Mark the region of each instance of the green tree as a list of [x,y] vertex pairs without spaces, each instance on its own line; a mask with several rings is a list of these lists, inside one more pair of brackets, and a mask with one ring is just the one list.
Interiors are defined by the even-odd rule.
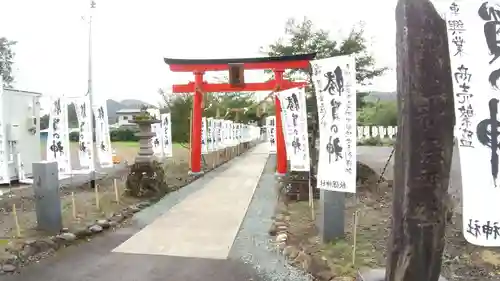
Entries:
[[[68,124],[70,128],[74,128],[78,127],[78,120],[75,105],[74,103],[71,103],[67,106],[68,110]],[[49,116],[50,115],[46,114],[40,117],[40,129],[43,130],[48,128],[49,124]],[[92,123],[95,125],[95,122]]]
[[[341,40],[336,40],[332,39],[328,31],[314,28],[313,22],[306,17],[300,22],[294,19],[289,19],[286,24],[285,29],[285,36],[286,40],[282,38],[266,47],[261,48],[261,51],[270,56],[278,56],[293,55],[311,53],[316,53],[316,59],[326,58],[336,56],[354,54],[356,55],[356,77],[357,83],[363,85],[373,78],[383,74],[386,68],[379,68],[375,67],[375,59],[367,51],[368,43],[364,36],[364,30],[361,28],[353,28],[347,37]],[[318,135],[317,122],[317,107],[315,91],[312,81],[312,73],[310,68],[306,70],[291,70],[285,73],[286,77],[293,79],[298,78],[306,79],[309,83],[305,90],[308,94],[307,107],[311,117],[309,129],[311,132],[310,144],[313,148]],[[368,93],[358,93],[357,105],[358,109],[364,105],[363,97]],[[316,162],[316,156],[313,152],[312,157],[313,166]]]
[[50,115],[46,114],[40,117],[40,130],[44,130],[48,128],[49,124],[49,116]]
[[358,125],[371,126],[397,126],[397,101],[378,101],[374,102],[367,103],[367,105],[357,112],[357,121]]
[[3,78],[3,86],[7,88],[11,88],[14,81],[13,71],[12,67],[14,63],[15,52],[13,50],[13,46],[18,42],[9,40],[4,37],[0,37],[0,72]]
[[[202,114],[205,117],[217,117],[217,110],[219,113],[219,117],[224,119],[236,121],[236,117],[237,113],[227,109],[241,109],[248,108],[248,110],[243,110],[238,114],[239,122],[244,123],[259,119],[256,115],[256,102],[252,93],[229,92],[231,93],[206,93],[204,97],[204,108]],[[172,132],[172,138],[174,142],[188,142],[190,135],[189,131],[190,125],[189,121],[192,107],[193,94],[189,93],[181,94],[176,94],[168,93],[163,90],[157,92],[162,96],[164,103],[164,107],[161,112],[171,112]]]

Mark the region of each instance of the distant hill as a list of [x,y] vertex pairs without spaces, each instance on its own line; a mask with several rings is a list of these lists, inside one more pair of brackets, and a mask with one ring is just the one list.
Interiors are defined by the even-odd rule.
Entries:
[[157,108],[157,107],[148,103],[144,102],[140,100],[132,99],[126,99],[119,102],[124,106],[125,106],[129,108],[139,108],[143,105],[147,105],[149,107]]

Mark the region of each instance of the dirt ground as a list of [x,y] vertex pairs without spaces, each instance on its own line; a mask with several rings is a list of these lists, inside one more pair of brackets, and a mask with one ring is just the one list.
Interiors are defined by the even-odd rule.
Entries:
[[[140,202],[136,199],[125,196],[124,191],[127,171],[126,169],[99,181],[97,192],[86,185],[61,188],[60,192],[63,226],[67,228],[72,229],[87,225],[101,218],[107,217],[123,208]],[[0,196],[0,259],[5,252],[4,249],[11,240],[28,239],[48,235],[36,230],[35,198],[31,187],[27,186],[19,188],[11,188],[11,194]],[[178,144],[173,151],[174,157],[166,160],[165,165],[167,177],[167,184],[177,187],[184,186],[189,179],[188,175],[189,151]],[[139,147],[135,145],[118,144],[114,146],[119,157],[132,163]],[[16,219],[13,210],[14,203],[21,237],[17,237]],[[116,180],[116,193],[113,176]],[[115,199],[118,192],[118,201]]]
[[[329,280],[333,277],[354,277],[358,269],[385,267],[386,250],[390,227],[392,199],[392,187],[383,183],[377,192],[371,192],[364,188],[360,188],[357,198],[353,196],[346,198],[345,225],[346,234],[345,238],[325,245],[321,243],[307,202],[289,202],[287,209],[282,203],[281,211],[286,209],[290,216],[288,244],[296,246],[303,249],[312,256],[313,263],[310,272],[321,277],[317,280]],[[500,280],[500,249],[494,248],[477,247],[466,242],[461,232],[462,217],[455,215],[452,224],[447,225],[446,244],[442,267],[442,273],[449,281],[474,280]],[[352,263],[353,249],[353,220],[355,211],[358,211],[358,220],[356,244],[355,264]],[[314,205],[319,207],[319,201]]]

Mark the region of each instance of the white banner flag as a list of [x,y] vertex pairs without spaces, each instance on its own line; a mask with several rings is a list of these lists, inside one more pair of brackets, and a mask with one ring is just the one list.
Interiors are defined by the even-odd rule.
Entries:
[[96,123],[95,125],[97,153],[99,161],[101,167],[113,167],[112,154],[112,150],[108,122],[108,115],[107,111],[106,102],[102,102],[94,106],[94,113],[96,117]]
[[285,136],[288,142],[287,145],[287,156],[289,156],[290,162],[290,169],[293,171],[309,171],[310,167],[309,162],[309,149],[307,123],[307,118],[305,94],[304,88],[294,88],[279,93],[280,100],[282,109],[285,114],[282,117]]
[[[162,149],[161,142],[162,130],[161,123],[154,123],[156,124],[151,124],[151,132],[155,134],[150,140],[150,144],[154,153],[155,157],[156,156],[162,157]],[[151,117],[153,119],[160,120],[160,110],[156,108],[147,108],[146,110]]]
[[353,56],[339,56],[311,62],[313,73],[313,81],[317,96],[320,139],[319,143],[320,147],[317,180],[318,188],[334,191],[356,193],[356,91],[355,60]]
[[500,1],[496,0],[489,1],[455,1],[449,6],[446,15],[453,86],[456,124],[454,130],[457,141],[460,158],[462,189],[462,202],[463,234],[466,240],[472,244],[487,247],[500,247],[500,213],[496,206],[500,197],[499,162],[500,135],[499,114],[500,63],[498,45],[499,38],[498,31],[499,27]]
[[[155,156],[162,157],[163,157],[162,152],[162,136],[163,132],[162,124],[160,123],[156,123],[151,125],[151,129],[153,134],[155,134],[152,139],[152,148]],[[158,115],[158,119],[160,118]]]
[[213,125],[214,123],[214,119],[210,117],[211,118],[207,118],[207,146],[208,152],[213,152],[214,150],[215,141],[214,136],[214,129]]
[[93,144],[92,127],[92,117],[90,104],[90,100],[87,95],[83,97],[77,98],[74,102],[76,112],[79,126],[79,160],[82,171],[83,170],[95,171],[93,153],[94,146]]
[[286,91],[283,92],[281,92],[277,93],[277,98],[279,98],[281,106],[281,118],[282,122],[281,126],[285,143],[285,145],[287,160],[290,161],[291,159],[291,153],[293,150],[292,144],[293,138],[293,131],[291,126],[289,129],[291,130],[288,130],[288,125],[287,127],[286,120],[288,120],[288,111],[284,105],[284,103],[283,96]]
[[216,125],[217,143],[217,149],[220,150],[224,149],[224,140],[223,121],[221,120],[216,120]]
[[207,134],[207,119],[206,117],[202,117],[201,128],[201,152],[202,154],[206,154],[208,153]]
[[[10,184],[10,179],[8,163],[9,158],[8,155],[8,145],[6,132],[7,132],[6,124],[4,123],[3,112],[4,103],[0,101],[0,184]],[[3,101],[4,92],[3,91],[3,82],[2,75],[0,75],[0,100]],[[0,194],[1,196],[1,191]]]
[[276,144],[276,131],[275,116],[268,116],[266,119],[266,126],[268,138],[269,146],[269,153],[272,154],[276,154],[277,149]]
[[242,143],[244,142],[242,137],[243,129],[244,124],[239,123],[238,125],[237,132],[238,140],[238,144]]
[[64,98],[57,97],[59,98],[52,98],[49,116],[49,128],[47,142],[47,161],[54,161],[58,163],[59,174],[70,174],[72,170],[71,165],[69,139],[68,114],[67,107],[67,100]]
[[236,146],[237,144],[237,135],[236,137],[237,131],[237,124],[234,122],[232,122],[231,125],[231,144],[232,146]]
[[224,138],[224,148],[226,148],[230,146],[230,125],[228,120],[223,120],[223,124],[224,132],[223,134]]
[[172,135],[171,132],[171,113],[163,113],[165,114],[161,114],[162,126],[162,134],[163,152],[165,157],[172,157],[173,155]]

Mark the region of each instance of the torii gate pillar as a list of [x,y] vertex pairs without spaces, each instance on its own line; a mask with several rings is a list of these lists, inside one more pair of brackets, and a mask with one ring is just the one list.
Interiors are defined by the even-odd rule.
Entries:
[[[275,123],[276,127],[276,147],[277,153],[276,176],[284,176],[287,171],[287,161],[286,146],[283,132],[282,123],[281,108],[281,104],[279,98],[275,96],[275,113],[276,119]],[[283,76],[284,70],[274,70],[276,85],[277,89],[281,89],[282,84],[283,80]],[[277,91],[276,94],[280,94]]]
[[196,175],[201,173],[201,142],[202,120],[202,106],[203,98],[202,94],[203,90],[202,88],[204,72],[196,71],[198,72],[194,72],[195,80],[195,90],[193,100],[193,115],[191,137],[192,135],[191,150],[191,169],[190,174]]

